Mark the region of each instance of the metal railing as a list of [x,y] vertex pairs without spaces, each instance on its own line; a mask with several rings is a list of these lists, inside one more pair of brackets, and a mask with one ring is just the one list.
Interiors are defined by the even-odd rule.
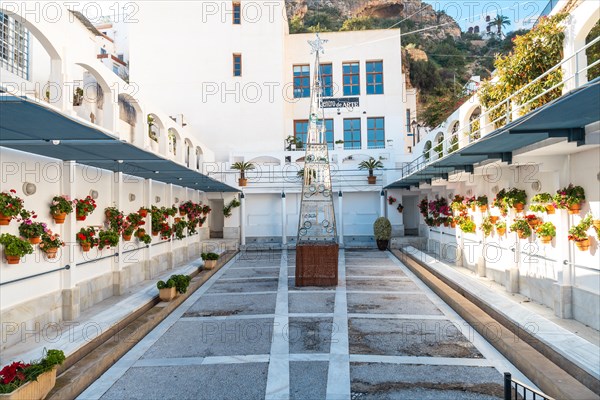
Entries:
[[530,400],[555,400],[555,399],[539,391],[534,389],[523,383],[517,380],[513,379],[510,373],[504,373],[504,400],[515,400],[519,399]]
[[[444,154],[441,158],[434,158],[433,155],[438,154],[432,149],[425,152],[402,168],[401,173],[402,178],[422,170],[431,164],[450,155],[457,150],[449,151],[456,144],[451,142],[462,132],[466,133],[466,139],[458,137],[458,150],[485,138],[484,132],[492,126],[492,132],[505,126],[517,119],[525,116],[536,109],[526,109],[535,101],[566,85],[570,81],[574,79],[573,90],[582,87],[580,75],[600,64],[600,59],[591,62],[584,68],[579,68],[579,57],[590,47],[600,42],[599,36],[551,68],[498,104],[482,113],[479,117],[471,121],[465,126],[461,126],[453,133],[436,145],[443,144]],[[515,101],[534,85],[574,60],[575,64],[574,73],[567,77],[563,76],[561,81],[534,97],[521,104]],[[497,111],[502,111],[498,117],[483,125],[481,121],[486,121],[486,117]],[[523,110],[522,116],[518,114]]]
[[71,268],[69,264],[64,267],[60,268],[28,276],[20,278],[5,282],[0,283],[0,286],[2,286],[27,280],[38,277],[50,274],[64,270],[68,270]]

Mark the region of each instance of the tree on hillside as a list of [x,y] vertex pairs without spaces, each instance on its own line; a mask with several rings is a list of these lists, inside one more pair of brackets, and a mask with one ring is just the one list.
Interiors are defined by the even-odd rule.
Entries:
[[374,23],[373,18],[369,17],[354,17],[346,20],[341,27],[341,31],[350,31],[369,30],[374,29]]
[[499,38],[502,38],[503,34],[503,28],[504,28],[511,25],[510,19],[508,17],[501,15],[497,15],[495,19],[494,19],[488,23],[488,27],[497,29],[497,34]]

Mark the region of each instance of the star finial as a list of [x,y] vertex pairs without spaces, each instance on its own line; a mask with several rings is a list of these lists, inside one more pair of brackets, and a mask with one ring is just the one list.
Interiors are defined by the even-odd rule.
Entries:
[[313,54],[317,52],[319,52],[324,55],[324,50],[323,45],[328,42],[328,40],[324,40],[320,38],[319,34],[317,32],[316,36],[316,40],[312,41],[308,41],[308,42],[312,49],[310,54]]

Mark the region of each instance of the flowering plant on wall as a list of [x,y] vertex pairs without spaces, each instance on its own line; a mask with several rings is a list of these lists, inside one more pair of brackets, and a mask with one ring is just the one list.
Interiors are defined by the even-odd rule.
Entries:
[[530,237],[532,233],[532,232],[531,228],[528,222],[525,218],[516,218],[510,226],[510,231],[513,232],[517,232],[520,239],[524,239]]
[[74,200],[76,207],[76,216],[77,220],[83,221],[88,216],[95,210],[97,206],[95,200],[90,196],[88,196],[84,199],[78,199]]
[[81,228],[79,232],[76,235],[76,241],[81,245],[89,245],[90,247],[94,247],[98,245],[98,239],[96,236],[96,231],[92,226],[87,228]]
[[195,208],[195,203],[189,200],[185,202],[182,202],[180,206],[179,207],[179,211],[182,216],[193,212]]
[[98,234],[98,249],[102,250],[106,248],[116,247],[118,245],[120,238],[118,233],[112,230],[100,230]]
[[548,193],[540,193],[536,195],[531,199],[532,206],[530,204],[530,210],[534,212],[542,212],[550,214],[555,214],[555,206],[553,203],[553,197]]
[[40,249],[46,254],[48,258],[55,258],[57,252],[59,248],[64,246],[65,242],[61,240],[60,235],[49,230],[49,231],[43,234],[41,238]]
[[466,210],[466,206],[464,203],[464,197],[459,195],[455,195],[454,198],[451,203],[450,206],[453,211],[460,212]]
[[212,211],[210,207],[211,206],[205,205],[202,208],[202,214],[207,215]]
[[124,227],[124,214],[118,208],[114,207],[105,207],[105,213],[109,229],[114,231],[118,234],[121,233]]
[[500,211],[501,215],[506,216],[508,212],[508,207],[504,201],[504,197],[506,196],[506,189],[500,189],[496,195],[496,196],[492,202],[492,206],[500,209]]
[[21,211],[23,207],[23,200],[16,196],[16,192],[13,188],[8,192],[4,192],[0,193],[0,225],[7,225],[13,217],[17,216]]
[[397,207],[397,211],[400,213],[402,213],[404,209],[404,207],[400,202]]
[[231,210],[240,206],[241,205],[240,201],[236,198],[234,198],[234,199],[225,206],[224,205],[223,211],[224,217],[227,218],[231,216],[232,215]]
[[429,205],[427,196],[426,197],[422,199],[419,204],[419,210],[421,214],[424,218],[427,218],[428,216],[428,205]]
[[50,211],[52,215],[65,214],[70,214],[73,210],[73,203],[67,195],[63,195],[53,197],[50,207]]
[[397,199],[394,197],[393,196],[389,196],[388,199],[388,204],[390,205],[394,205],[392,204],[396,203]]
[[19,222],[21,222],[19,228],[19,234],[23,237],[29,239],[30,243],[35,244],[39,243],[42,235],[48,231],[47,225],[44,223],[36,222],[32,221],[37,218],[37,216],[34,211],[28,211],[23,209],[20,214]]
[[563,209],[573,208],[574,206],[578,206],[585,201],[585,193],[584,189],[580,186],[575,186],[571,184],[570,185],[557,191],[557,193],[554,197],[554,201],[557,205],[558,208]]
[[0,237],[0,242],[4,247],[4,252],[9,264],[17,264],[20,258],[27,254],[33,253],[33,248],[31,244],[27,241],[21,239],[13,235],[9,234],[2,234]]

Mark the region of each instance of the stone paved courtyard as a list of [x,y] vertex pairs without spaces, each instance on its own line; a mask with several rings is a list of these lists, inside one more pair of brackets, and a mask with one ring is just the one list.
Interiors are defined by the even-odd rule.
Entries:
[[223,268],[78,398],[85,399],[448,399],[490,399],[502,397],[502,371],[516,372],[514,368],[390,253],[375,251],[340,251],[340,285],[336,288],[295,288],[294,283],[295,252],[289,251],[265,253],[244,253]]

